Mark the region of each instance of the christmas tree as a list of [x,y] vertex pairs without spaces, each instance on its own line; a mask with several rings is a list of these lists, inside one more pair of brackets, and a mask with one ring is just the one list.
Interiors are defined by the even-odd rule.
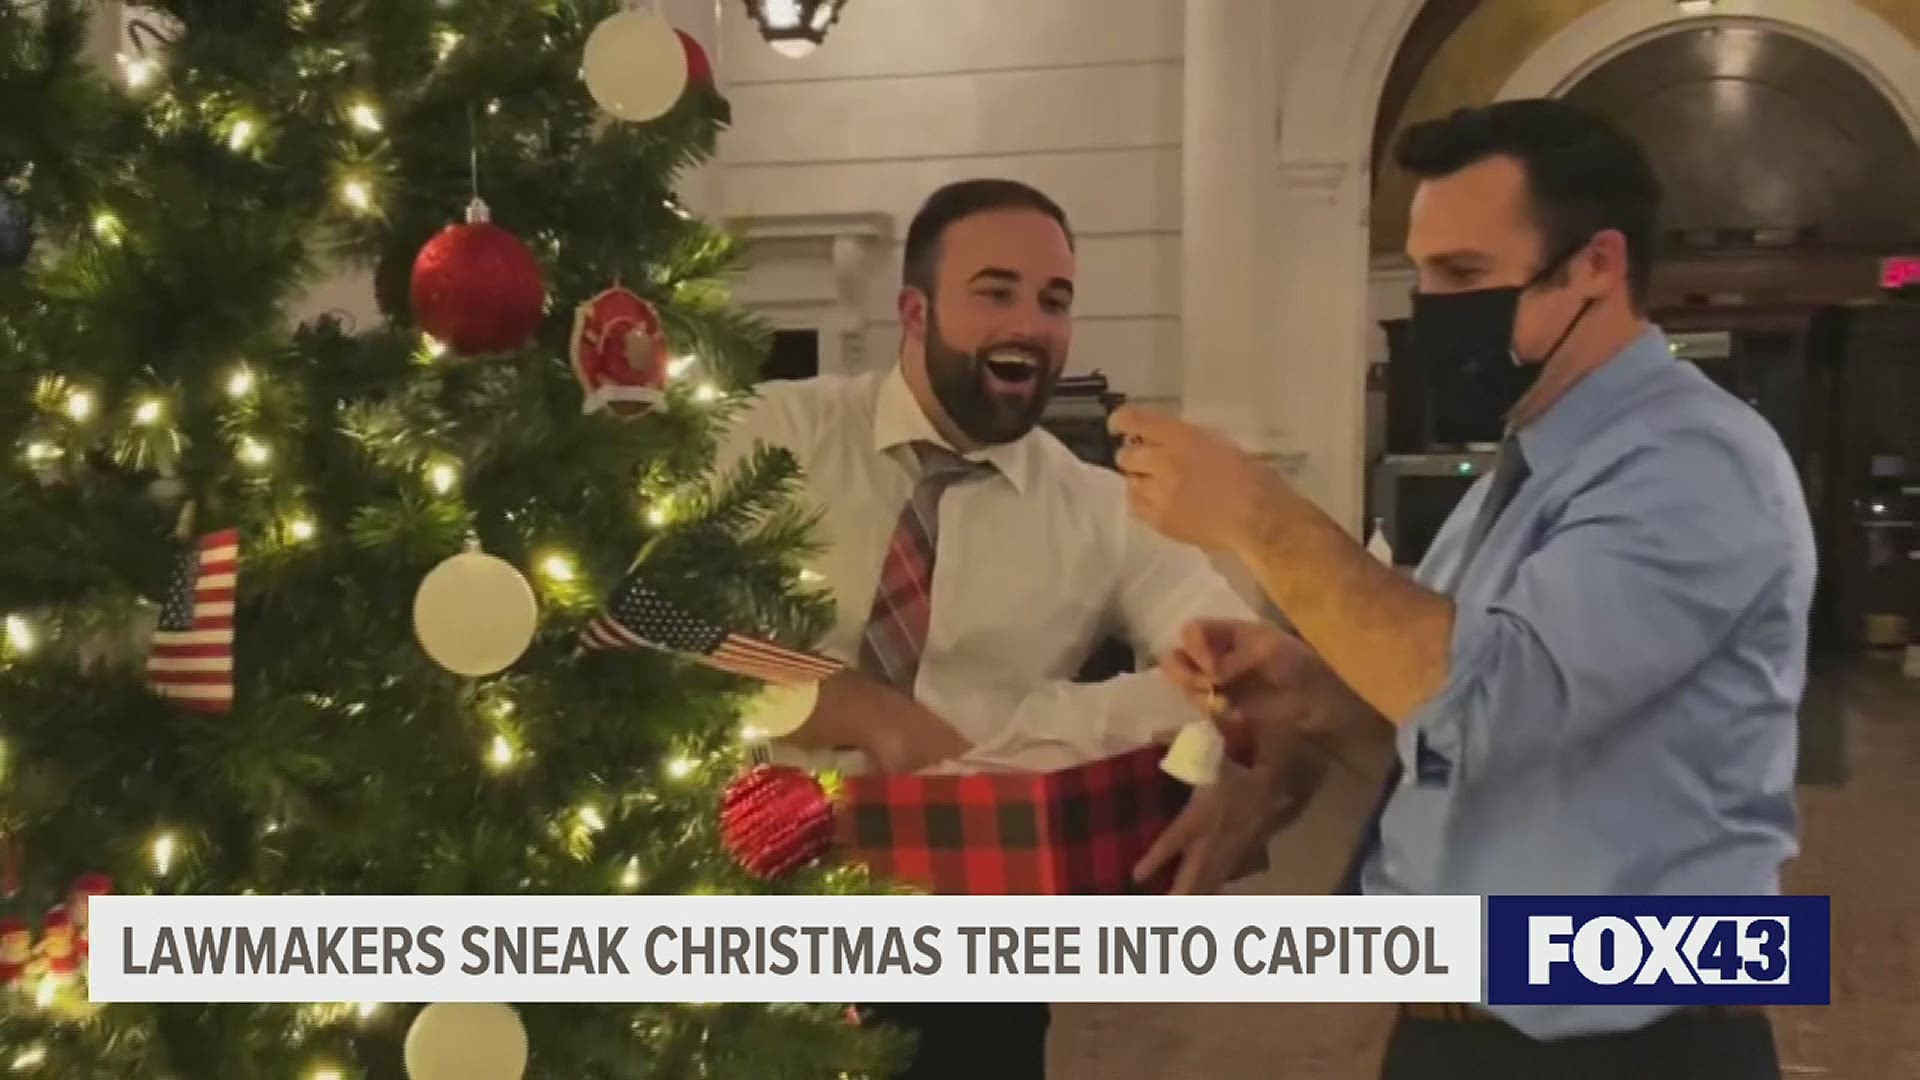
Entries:
[[[747,874],[723,850],[714,816],[719,791],[741,768],[735,725],[751,683],[645,649],[582,649],[582,633],[630,570],[701,618],[805,643],[826,614],[804,583],[810,522],[793,509],[791,459],[762,452],[725,477],[710,472],[714,426],[750,389],[767,337],[722,286],[740,251],[674,200],[673,177],[711,152],[728,115],[693,46],[669,100],[601,102],[581,78],[596,31],[609,17],[658,19],[610,0],[182,0],[148,5],[121,36],[118,68],[87,61],[87,4],[0,2],[0,730],[3,739],[0,1065],[50,1077],[397,1078],[414,1007],[370,1004],[91,1006],[74,974],[87,894],[523,894],[872,891],[862,873],[818,864],[771,883]],[[521,1006],[533,1078],[876,1076],[896,1047],[827,1006]],[[369,326],[327,316],[293,326],[287,312],[319,277],[345,265],[370,268],[383,319]],[[577,361],[579,333],[611,354],[611,373]],[[630,75],[657,58],[615,56]],[[592,337],[624,312],[617,340]]]

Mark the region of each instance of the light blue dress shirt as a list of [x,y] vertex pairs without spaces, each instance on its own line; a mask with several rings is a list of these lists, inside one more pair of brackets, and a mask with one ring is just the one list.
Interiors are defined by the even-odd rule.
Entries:
[[[1779,891],[1779,868],[1797,849],[1793,786],[1815,552],[1809,517],[1795,469],[1775,432],[1757,413],[1671,353],[1663,333],[1653,329],[1581,381],[1517,437],[1532,471],[1468,565],[1461,566],[1468,532],[1489,484],[1485,477],[1469,491],[1438,534],[1416,577],[1456,601],[1448,683],[1400,728],[1397,749],[1404,771],[1380,818],[1380,841],[1362,864],[1361,888],[1367,894],[1771,894]],[[1637,1029],[1671,1010],[1667,1007],[1526,1007],[1493,1010],[1536,1038]]]

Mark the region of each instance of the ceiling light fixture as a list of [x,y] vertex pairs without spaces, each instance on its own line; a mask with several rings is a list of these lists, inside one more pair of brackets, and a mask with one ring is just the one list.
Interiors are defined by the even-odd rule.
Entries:
[[829,29],[839,18],[848,0],[744,0],[749,17],[754,21],[761,35],[775,51],[790,58],[801,58],[810,54],[823,42]]

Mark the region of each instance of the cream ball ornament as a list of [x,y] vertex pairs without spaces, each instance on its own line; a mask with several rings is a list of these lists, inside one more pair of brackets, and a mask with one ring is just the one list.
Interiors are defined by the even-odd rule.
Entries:
[[688,82],[688,63],[685,49],[670,23],[657,13],[631,9],[620,11],[600,23],[590,35],[584,50],[583,71],[587,86],[596,103],[615,116],[628,121],[649,121],[667,113],[681,98]]
[[465,551],[446,559],[427,574],[416,593],[413,614],[416,637],[428,656],[447,670],[470,678],[497,674],[519,660],[533,640],[538,620],[538,603],[530,583],[512,564],[480,550],[477,541],[470,540]]
[[417,1015],[407,1033],[404,1048],[405,1066],[410,1080],[521,1080],[528,1061],[528,1042],[524,1026],[515,1010],[502,1004],[443,1002],[430,1004]]

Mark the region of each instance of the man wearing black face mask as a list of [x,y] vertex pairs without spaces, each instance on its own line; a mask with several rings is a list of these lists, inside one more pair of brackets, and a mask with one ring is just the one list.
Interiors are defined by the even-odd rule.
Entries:
[[1593,308],[1593,300],[1584,301],[1555,342],[1541,356],[1521,356],[1514,341],[1518,313],[1524,296],[1563,278],[1568,262],[1587,246],[1588,237],[1582,236],[1519,285],[1479,287],[1457,292],[1417,290],[1412,296],[1411,350],[1422,366],[1438,428],[1454,432],[1480,425],[1488,416],[1508,417]]
[[[1163,668],[1197,700],[1222,692],[1257,739],[1391,727],[1396,765],[1342,887],[1372,894],[1773,894],[1796,843],[1792,782],[1814,560],[1810,521],[1791,460],[1767,422],[1671,352],[1646,312],[1659,186],[1641,150],[1603,120],[1560,101],[1520,101],[1467,110],[1408,130],[1397,158],[1418,179],[1407,248],[1419,276],[1411,340],[1444,402],[1507,417],[1498,464],[1456,507],[1412,581],[1377,563],[1338,525],[1225,439],[1164,416],[1130,410],[1114,417],[1136,512],[1171,537],[1236,552],[1298,629],[1297,638],[1256,623],[1197,623]],[[1780,1075],[1767,1019],[1755,1010],[1619,1006],[1405,1007],[1381,1069],[1390,1080],[1557,1076],[1772,1080]]]

